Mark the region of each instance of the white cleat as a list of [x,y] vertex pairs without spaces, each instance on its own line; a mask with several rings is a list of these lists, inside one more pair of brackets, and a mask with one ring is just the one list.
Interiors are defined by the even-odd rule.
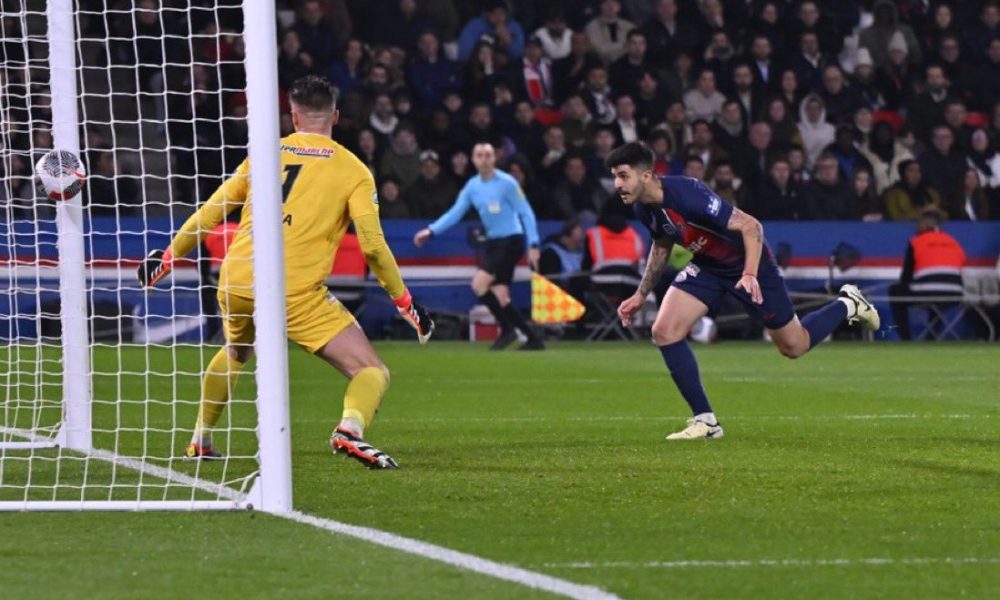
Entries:
[[857,286],[850,284],[845,284],[840,289],[840,296],[848,299],[855,304],[855,308],[854,315],[849,316],[848,323],[852,325],[856,324],[860,324],[867,329],[874,331],[880,329],[880,317],[874,305],[866,299]]
[[723,437],[724,433],[722,428],[717,422],[714,426],[692,418],[687,421],[687,427],[681,431],[667,435],[665,440],[682,440],[705,439],[715,439]]

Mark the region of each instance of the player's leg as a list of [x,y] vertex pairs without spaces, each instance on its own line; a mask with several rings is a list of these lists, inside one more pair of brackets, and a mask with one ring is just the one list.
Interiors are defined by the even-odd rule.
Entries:
[[498,283],[491,286],[491,291],[498,299],[502,307],[502,310],[507,321],[512,324],[512,328],[518,329],[528,338],[526,343],[519,348],[521,350],[544,350],[544,343],[534,328],[513,304],[511,300],[511,294],[509,285]]
[[342,452],[371,468],[393,468],[398,466],[392,458],[363,440],[365,431],[371,424],[389,384],[389,372],[349,311],[336,298],[320,293],[288,300],[288,334],[290,339],[327,362],[347,377],[349,381],[344,397],[342,417],[330,440],[331,448],[334,452]]
[[500,329],[499,336],[492,346],[490,350],[501,350],[516,341],[517,337],[513,326],[508,320],[500,300],[493,291],[495,276],[487,270],[480,268],[474,273],[471,286],[477,300],[489,309]]
[[510,287],[517,265],[524,253],[524,237],[519,235],[500,239],[494,255],[490,260],[492,271],[495,277],[491,290],[500,302],[503,313],[508,323],[523,333],[527,338],[527,342],[519,348],[523,350],[544,350],[544,344],[541,338],[530,323],[517,309],[511,301]]
[[214,447],[213,432],[234,390],[241,370],[253,355],[254,328],[252,319],[253,301],[220,292],[218,298],[223,321],[226,343],[213,357],[204,371],[202,379],[201,398],[198,415],[191,441],[184,452],[188,458],[217,458],[222,456]]
[[694,415],[684,430],[667,436],[667,440],[694,439],[721,437],[723,432],[717,421],[702,384],[697,361],[686,340],[688,334],[695,323],[709,312],[709,305],[697,296],[693,289],[683,289],[676,283],[667,291],[652,328],[653,341],[658,347],[675,384]]

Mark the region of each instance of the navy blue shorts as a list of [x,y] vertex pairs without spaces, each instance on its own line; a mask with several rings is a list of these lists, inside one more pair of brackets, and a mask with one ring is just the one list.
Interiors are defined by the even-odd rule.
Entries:
[[749,316],[769,329],[777,329],[789,323],[795,315],[793,306],[785,287],[783,278],[774,263],[766,259],[761,261],[757,278],[762,291],[763,301],[760,305],[753,303],[749,294],[744,290],[734,288],[742,275],[721,275],[717,272],[691,264],[684,268],[675,278],[672,285],[696,297],[708,307],[710,316],[715,316],[728,294],[740,301]]

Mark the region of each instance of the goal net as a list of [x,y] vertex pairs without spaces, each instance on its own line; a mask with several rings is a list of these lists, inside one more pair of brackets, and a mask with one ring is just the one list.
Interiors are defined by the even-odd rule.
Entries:
[[[257,31],[255,60],[274,62],[274,6],[249,2],[246,17],[238,1],[136,0],[0,0],[0,387],[0,509],[182,509],[242,507],[260,500],[259,484],[267,467],[258,419],[257,386],[287,387],[284,362],[270,370],[275,381],[261,383],[252,361],[244,370],[214,433],[214,447],[225,457],[212,461],[192,461],[183,457],[199,412],[202,371],[220,347],[221,325],[216,298],[217,272],[230,227],[220,226],[155,288],[146,291],[136,280],[136,265],[150,250],[166,248],[179,226],[247,156],[250,126],[245,58],[251,20]],[[89,175],[83,191],[70,201],[52,201],[34,185],[33,169],[38,158],[53,148],[77,152]],[[276,99],[250,100],[258,119],[278,123]],[[275,173],[252,172],[253,186],[279,184]],[[273,74],[257,65],[272,96],[277,97]],[[287,474],[278,473],[270,490],[286,485]],[[270,147],[275,155],[278,125],[274,125]],[[290,501],[290,491],[277,489],[278,497]]]

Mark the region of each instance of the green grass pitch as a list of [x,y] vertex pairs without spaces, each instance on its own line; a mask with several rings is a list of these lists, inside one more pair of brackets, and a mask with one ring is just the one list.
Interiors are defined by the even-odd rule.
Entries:
[[[557,344],[545,353],[488,353],[483,345],[393,343],[376,346],[392,372],[393,384],[369,439],[400,460],[399,472],[370,472],[329,453],[325,442],[340,411],[344,380],[316,358],[291,349],[294,491],[296,508],[319,516],[370,526],[608,590],[625,598],[725,598],[996,597],[1000,582],[1000,346],[948,345],[828,344],[799,361],[788,361],[764,344],[726,344],[696,348],[707,388],[727,434],[719,441],[666,443],[663,435],[682,426],[686,410],[654,349],[646,344]],[[0,597],[7,598],[373,598],[543,598],[545,594],[262,514],[240,513],[0,514]],[[198,393],[193,374],[176,389],[150,390],[155,397]],[[194,349],[177,351],[176,359],[194,373],[202,355]],[[130,393],[129,384],[96,381],[97,394]],[[193,405],[182,405],[183,424],[194,419]],[[239,395],[250,394],[252,377],[243,379]],[[234,449],[250,442],[233,438]]]

